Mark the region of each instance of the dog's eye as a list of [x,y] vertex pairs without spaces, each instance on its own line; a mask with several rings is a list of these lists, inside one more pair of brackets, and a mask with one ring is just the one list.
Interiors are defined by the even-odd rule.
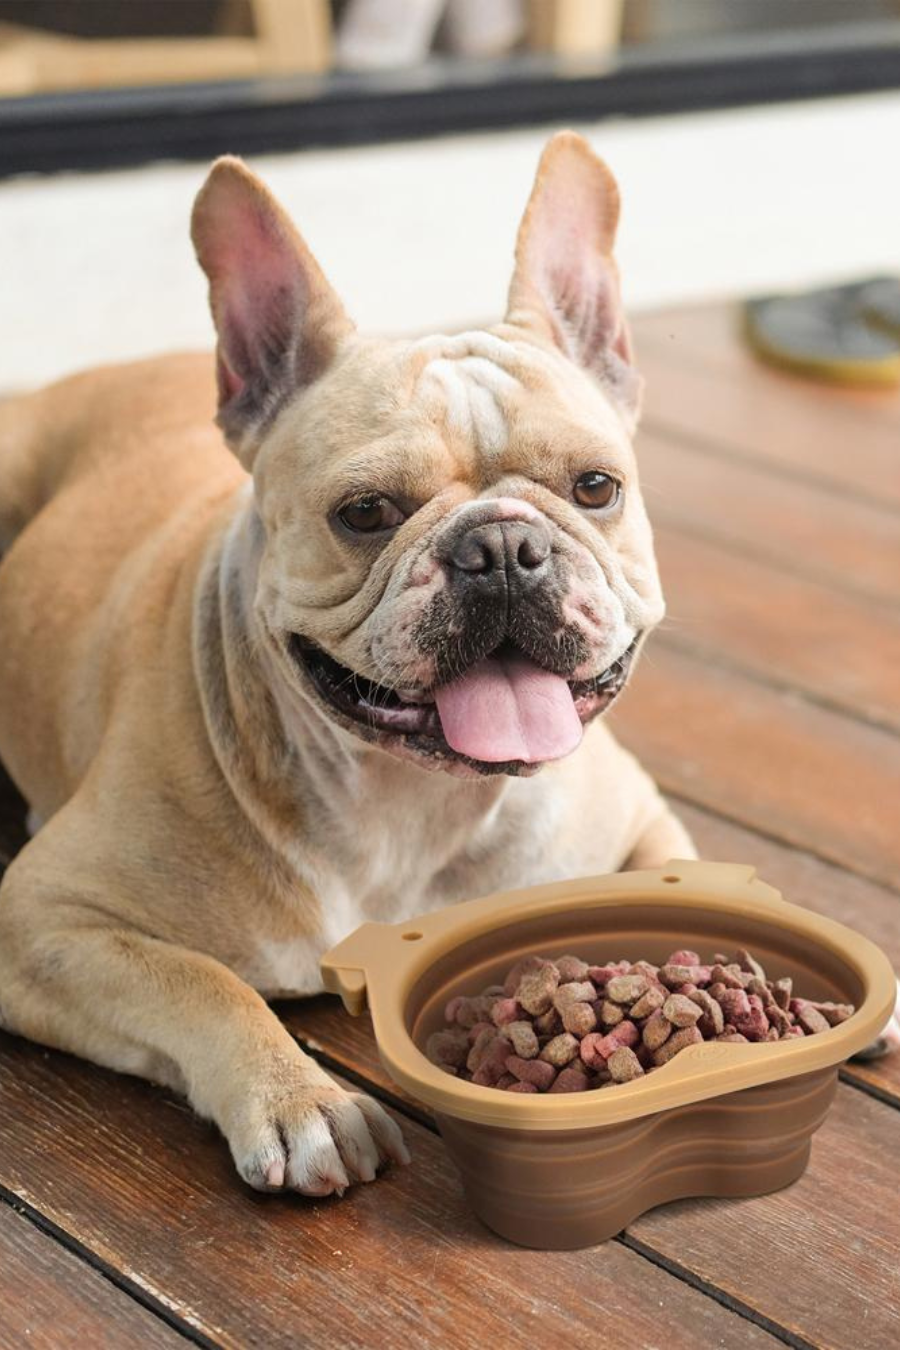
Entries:
[[619,499],[621,487],[617,480],[605,473],[598,471],[590,471],[581,475],[576,481],[573,488],[574,499],[582,507],[595,509],[612,507]]
[[394,528],[404,520],[404,515],[396,505],[388,499],[375,494],[368,494],[349,503],[338,512],[339,518],[346,527],[354,532],[371,533]]

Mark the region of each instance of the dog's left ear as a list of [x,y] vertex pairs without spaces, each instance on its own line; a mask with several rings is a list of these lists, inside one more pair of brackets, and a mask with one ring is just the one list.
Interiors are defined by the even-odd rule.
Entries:
[[217,331],[218,420],[228,442],[247,468],[251,467],[263,431],[291,395],[317,378],[333,359],[342,339],[354,328],[304,240],[267,188],[239,159],[228,156],[216,161],[195,202],[190,229],[197,257],[210,282],[210,304]]
[[618,270],[612,254],[619,214],[619,191],[612,173],[581,137],[572,132],[560,132],[549,141],[541,157],[535,183],[518,232],[514,272],[509,294],[507,321],[550,338],[572,361],[599,377],[631,426],[637,421],[642,383],[633,365],[630,339],[620,300]]

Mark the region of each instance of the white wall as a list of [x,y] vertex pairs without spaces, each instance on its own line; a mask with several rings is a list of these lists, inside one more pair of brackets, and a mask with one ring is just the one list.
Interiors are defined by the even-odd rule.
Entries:
[[[620,250],[627,300],[633,308],[900,268],[900,93],[581,127],[615,170],[623,188],[625,208]],[[288,206],[361,326],[391,331],[451,328],[500,315],[515,228],[547,128],[380,147],[261,157],[252,161]],[[0,185],[0,389],[28,386],[88,364],[182,346],[208,345],[211,339],[203,281],[192,257],[187,231],[191,200],[203,177],[202,165],[162,165],[133,171],[11,180]]]

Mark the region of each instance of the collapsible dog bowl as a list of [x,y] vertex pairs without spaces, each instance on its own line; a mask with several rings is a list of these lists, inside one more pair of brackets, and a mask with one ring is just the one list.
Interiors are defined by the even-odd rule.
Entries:
[[[539,1248],[573,1248],[603,1241],[655,1205],[686,1196],[748,1196],[775,1190],[800,1177],[808,1160],[812,1134],[821,1124],[836,1090],[838,1066],[880,1034],[895,1002],[895,980],[889,961],[872,943],[841,925],[786,902],[748,866],[673,861],[663,869],[582,879],[487,897],[396,925],[365,924],[321,961],[326,989],[341,995],[347,1010],[356,1016],[369,1004],[382,1062],[394,1081],[432,1110],[446,1145],[459,1169],[470,1204],[489,1227],[516,1243]],[[423,1052],[429,1034],[442,1026],[447,999],[501,982],[513,963],[528,953],[554,957],[571,952],[594,964],[623,958],[661,963],[673,949],[698,949],[702,960],[737,947],[750,949],[772,978],[790,976],[799,997],[853,1003],[857,1012],[827,1032],[770,1043],[709,1042],[688,1047],[662,1067],[633,1082],[574,1094],[515,1094],[459,1080],[430,1063]]]

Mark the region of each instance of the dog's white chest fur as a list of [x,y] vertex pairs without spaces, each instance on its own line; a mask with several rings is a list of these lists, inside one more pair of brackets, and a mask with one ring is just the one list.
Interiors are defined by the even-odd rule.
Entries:
[[[494,805],[478,805],[479,792],[470,784],[454,783],[441,774],[421,775],[418,804],[370,800],[365,832],[354,825],[352,814],[333,818],[327,828],[331,835],[314,866],[304,865],[303,885],[317,897],[319,916],[313,933],[280,938],[257,936],[242,973],[264,996],[304,996],[322,991],[319,962],[324,953],[365,921],[400,923],[416,915],[501,888],[530,884],[566,873],[568,861],[553,853],[552,842],[564,803],[548,782],[537,779],[499,782]],[[340,859],[340,865],[325,860]]]

